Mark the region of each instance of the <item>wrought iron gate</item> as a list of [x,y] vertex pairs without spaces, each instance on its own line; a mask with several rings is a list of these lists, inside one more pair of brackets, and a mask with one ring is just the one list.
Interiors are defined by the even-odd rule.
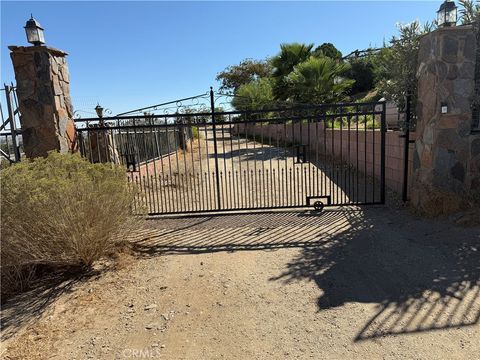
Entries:
[[81,153],[94,162],[115,162],[127,166],[128,181],[139,188],[136,207],[147,210],[148,214],[161,214],[313,207],[319,209],[328,206],[383,204],[385,196],[385,103],[371,103],[327,104],[313,106],[279,107],[270,109],[223,111],[215,107],[215,94],[209,93],[210,109],[201,109],[194,112],[188,109],[177,110],[172,114],[125,115],[100,119],[76,119]]
[[5,98],[1,94],[0,103],[0,114],[1,118],[0,125],[0,163],[4,161],[9,164],[21,161],[21,150],[22,146],[21,133],[19,118],[19,113],[18,102],[14,85],[13,84],[9,85],[4,84],[4,88],[0,89],[1,92],[4,92]]

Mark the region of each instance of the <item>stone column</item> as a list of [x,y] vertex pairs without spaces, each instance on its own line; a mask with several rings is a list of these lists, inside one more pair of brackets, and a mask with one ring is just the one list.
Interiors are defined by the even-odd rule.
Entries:
[[120,158],[117,149],[115,138],[112,131],[108,130],[108,125],[104,124],[101,124],[96,127],[91,129],[87,134],[88,138],[87,142],[88,144],[88,148],[86,152],[87,158],[93,163],[106,163],[110,162],[116,164],[120,164]]
[[416,138],[413,165],[413,177],[411,195],[412,204],[423,213],[432,216],[451,213],[475,205],[472,192],[479,191],[480,149],[480,134],[474,131],[472,121],[472,107],[474,100],[476,35],[472,26],[461,26],[437,29],[420,40],[418,77],[417,140]]
[[47,46],[9,46],[11,58],[13,63],[17,85],[17,94],[19,102],[20,118],[25,155],[29,158],[33,158],[41,156],[46,156],[49,151],[56,150],[62,153],[76,151],[76,133],[73,118],[73,108],[71,103],[69,87],[69,73],[65,58],[67,53]]

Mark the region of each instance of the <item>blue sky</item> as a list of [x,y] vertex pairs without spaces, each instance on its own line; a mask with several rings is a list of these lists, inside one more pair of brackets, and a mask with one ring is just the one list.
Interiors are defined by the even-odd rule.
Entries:
[[287,42],[323,43],[331,42],[345,54],[353,50],[382,45],[383,41],[396,33],[395,23],[415,20],[432,21],[441,1],[395,1],[274,2],[68,2],[1,2],[1,82],[15,81],[7,45],[27,45],[23,28],[31,13],[44,26],[47,45],[67,51],[71,79],[71,94],[75,109],[88,110],[98,102],[116,113],[140,107],[206,92],[211,85],[218,88],[214,75],[229,65],[235,64],[246,58],[261,59],[278,53],[280,43]]

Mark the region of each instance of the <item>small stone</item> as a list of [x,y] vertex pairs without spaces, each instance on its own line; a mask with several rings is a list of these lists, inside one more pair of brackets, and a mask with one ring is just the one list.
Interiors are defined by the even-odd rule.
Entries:
[[156,323],[150,323],[152,324],[148,324],[144,327],[148,330],[155,329],[153,328],[158,328],[158,324]]
[[165,348],[165,345],[163,344],[159,347],[164,348]]
[[158,343],[154,343],[150,346],[153,347],[157,347],[160,345]]
[[168,314],[162,314],[162,316],[165,320],[169,320],[169,318]]
[[147,310],[145,311],[150,310],[155,308],[158,306],[155,304],[149,304],[151,305],[146,305],[144,308],[144,310]]

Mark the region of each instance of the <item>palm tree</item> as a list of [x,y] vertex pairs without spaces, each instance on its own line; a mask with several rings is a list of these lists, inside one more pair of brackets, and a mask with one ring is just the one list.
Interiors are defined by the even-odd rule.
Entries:
[[286,83],[292,100],[296,102],[315,104],[344,101],[346,94],[353,85],[355,81],[341,76],[349,69],[349,65],[345,63],[340,63],[327,57],[318,58],[312,57],[296,66],[294,71],[290,73],[286,79]]
[[279,54],[272,59],[272,64],[274,68],[273,73],[274,82],[273,93],[276,98],[281,100],[285,100],[289,97],[287,85],[285,81],[287,76],[292,72],[297,65],[307,60],[310,56],[314,45],[312,44],[289,43],[280,45],[281,50]]

